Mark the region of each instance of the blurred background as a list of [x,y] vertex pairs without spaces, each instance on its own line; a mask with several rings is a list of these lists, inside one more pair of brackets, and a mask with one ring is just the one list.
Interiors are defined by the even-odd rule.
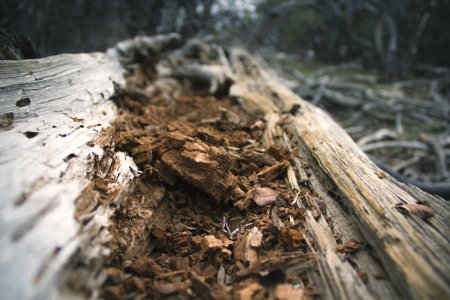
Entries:
[[229,42],[243,42],[253,47],[275,47],[288,53],[307,55],[311,58],[331,62],[360,59],[367,66],[380,69],[386,78],[397,79],[406,76],[415,62],[450,67],[450,2],[446,0],[398,0],[394,1],[374,0],[295,0],[291,1],[273,0],[74,0],[0,0],[0,28],[24,34],[32,40],[41,56],[67,52],[103,51],[122,39],[140,34],[178,32],[187,37],[210,34]]
[[291,89],[305,99],[328,111],[367,153],[389,165],[392,170],[411,181],[444,183],[450,191],[450,0],[184,0],[0,0],[0,29],[23,34],[30,39],[41,56],[65,53],[104,51],[121,40],[138,35],[148,35],[177,32],[188,38],[194,37],[213,40],[223,46],[240,45],[262,55]]

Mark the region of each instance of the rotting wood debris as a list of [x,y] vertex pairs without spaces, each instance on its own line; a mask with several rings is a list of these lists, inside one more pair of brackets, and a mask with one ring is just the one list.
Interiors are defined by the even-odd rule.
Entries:
[[[158,56],[164,56],[164,47],[174,47],[173,39],[155,41],[160,45],[151,51],[152,59],[141,59],[149,54],[133,53],[125,64],[129,71],[126,87],[119,88],[115,100],[119,110],[116,122],[95,144],[103,147],[104,157],[92,156],[91,184],[77,201],[76,216],[82,225],[88,226],[93,211],[100,206],[110,206],[114,212],[102,239],[110,252],[103,266],[104,282],[98,291],[100,298],[111,299],[149,298],[154,299],[282,299],[339,298],[393,298],[410,293],[414,286],[404,279],[416,265],[397,261],[397,252],[389,252],[394,246],[388,243],[395,238],[401,241],[401,246],[409,251],[407,242],[415,236],[412,228],[428,229],[400,204],[385,206],[392,199],[390,195],[380,203],[372,201],[372,194],[359,182],[363,178],[391,188],[395,183],[387,176],[376,176],[370,165],[362,165],[361,174],[347,174],[364,197],[352,193],[352,184],[342,194],[333,181],[340,176],[330,180],[316,154],[326,150],[327,144],[315,154],[310,150],[320,146],[305,130],[312,122],[303,121],[302,137],[293,117],[300,112],[307,121],[309,108],[291,101],[292,97],[270,81],[256,88],[251,81],[233,85],[234,91],[246,100],[241,102],[227,93],[233,79],[227,77],[225,54],[221,48],[192,42],[172,52],[159,63]],[[119,191],[115,185],[114,170],[121,167],[116,156],[125,152],[134,159],[139,174],[125,191]],[[264,77],[260,68],[244,55],[234,52],[232,68],[258,80]],[[390,221],[395,230],[382,234],[371,227],[373,218]],[[407,192],[421,193],[407,187],[401,192],[394,187],[402,196],[402,202],[411,202]],[[346,153],[356,161],[360,160],[359,152],[350,145]],[[342,148],[347,137],[342,138],[337,130],[338,139],[332,141]],[[395,268],[387,271],[382,267],[393,260]],[[426,222],[440,222],[441,218],[433,217]],[[429,294],[428,290],[418,287],[422,295]],[[74,278],[69,285],[78,289]],[[280,103],[274,104],[269,98],[276,98]],[[435,271],[433,280],[441,280]],[[440,233],[431,232],[438,239]],[[403,230],[408,233],[399,237]]]
[[[122,106],[113,137],[116,151],[125,151],[131,155],[142,173],[114,217],[113,255],[107,265],[108,277],[101,291],[102,297],[115,299],[142,296],[154,298],[175,297],[218,299],[261,299],[270,297],[277,299],[307,298],[321,294],[311,276],[316,264],[304,238],[308,235],[304,222],[304,209],[292,204],[295,194],[288,189],[280,176],[289,164],[289,157],[276,147],[266,152],[259,143],[264,129],[264,123],[245,114],[227,98],[217,99],[211,96],[190,95],[187,89],[183,95],[163,95],[156,86],[149,85],[155,89],[145,102],[125,94],[118,99]],[[267,189],[270,200],[264,207],[253,202],[257,191]],[[303,200],[309,191],[304,187],[296,197]],[[107,192],[103,184],[97,181],[95,188]]]
[[[290,164],[288,152],[273,146],[266,150],[261,141],[266,126],[262,120],[247,114],[228,97],[217,97],[198,92],[188,83],[168,78],[153,80],[142,72],[136,72],[128,78],[128,88],[120,90],[115,100],[119,107],[119,116],[113,128],[107,134],[110,140],[105,149],[108,154],[95,164],[96,173],[107,173],[115,152],[124,151],[132,157],[141,174],[132,184],[129,192],[122,200],[112,220],[110,248],[113,252],[104,267],[107,275],[99,296],[108,299],[152,298],[257,299],[307,299],[316,297],[321,293],[315,279],[317,265],[311,248],[312,242],[305,224],[305,207],[312,207],[316,218],[326,216],[326,208],[306,185],[295,191],[288,189],[282,175]],[[115,193],[109,187],[112,181],[93,172],[93,182],[78,201],[77,214],[78,219]]]

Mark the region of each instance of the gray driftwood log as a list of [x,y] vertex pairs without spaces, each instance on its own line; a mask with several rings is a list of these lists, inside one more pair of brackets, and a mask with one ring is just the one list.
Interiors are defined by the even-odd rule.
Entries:
[[[310,243],[319,267],[319,281],[324,299],[445,299],[450,295],[450,205],[442,199],[425,193],[413,186],[404,185],[379,169],[335,122],[321,110],[304,101],[279,83],[276,76],[265,70],[263,63],[242,50],[231,49],[227,58],[219,53],[213,72],[230,79],[229,93],[248,113],[263,116],[266,124],[264,147],[274,145],[292,151],[295,164],[286,169],[286,183],[295,191],[301,182],[307,182],[326,204],[335,229],[330,228],[323,218],[315,219],[311,211],[307,211],[307,223],[314,245]],[[122,69],[117,62],[102,54],[58,55],[38,60],[0,62],[0,106],[1,118],[0,147],[0,291],[3,299],[44,299],[77,296],[76,284],[68,285],[73,271],[83,275],[84,287],[93,290],[101,283],[94,275],[101,267],[102,259],[108,255],[108,249],[102,246],[108,234],[108,218],[113,214],[115,206],[99,207],[89,216],[81,220],[83,227],[74,218],[76,201],[88,183],[87,174],[92,166],[92,155],[103,156],[102,150],[88,143],[101,137],[101,130],[109,126],[115,117],[115,106],[108,98],[114,93],[113,81],[123,84]],[[128,181],[136,175],[132,159],[119,152],[113,160],[113,174],[106,175],[115,180],[116,189],[126,191]],[[371,247],[357,253],[352,264],[338,254],[334,235],[336,231],[344,242],[353,239],[367,243]],[[168,56],[163,69],[170,72],[160,76],[182,75],[181,70],[192,70],[180,47]],[[423,201],[434,210],[434,216],[427,220],[404,214],[394,207],[399,203],[412,204]],[[211,79],[210,93],[224,80]],[[361,280],[360,270],[367,272],[368,280]],[[381,280],[374,278],[380,273],[387,278]],[[75,270],[73,261],[84,267]],[[119,60],[120,51],[112,51]],[[118,196],[110,202],[119,202]],[[217,72],[221,67],[224,73]]]

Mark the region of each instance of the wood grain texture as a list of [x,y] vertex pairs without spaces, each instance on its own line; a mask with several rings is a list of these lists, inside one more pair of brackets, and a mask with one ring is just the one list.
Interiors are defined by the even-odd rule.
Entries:
[[101,156],[103,151],[98,147],[89,147],[86,143],[96,138],[103,129],[110,126],[116,115],[115,105],[107,99],[114,93],[113,81],[123,84],[122,69],[118,63],[108,58],[104,53],[61,55],[41,59],[0,62],[0,113],[3,121],[0,136],[0,267],[0,288],[3,299],[58,298],[56,283],[64,265],[79,246],[80,241],[77,237],[79,225],[74,218],[75,201],[87,183],[86,174],[89,167],[87,160],[93,152]]
[[[290,126],[296,136],[300,138],[320,167],[337,187],[341,202],[341,209],[348,211],[353,217],[351,226],[357,228],[380,260],[387,276],[396,290],[399,298],[418,299],[444,299],[450,295],[450,235],[450,204],[444,200],[428,194],[415,187],[402,184],[387,174],[382,178],[378,175],[380,171],[340,126],[321,110],[308,103],[277,82],[276,76],[263,70],[263,63],[241,50],[236,50],[230,54],[231,63],[235,71],[237,87],[231,87],[232,96],[238,97],[245,107],[254,114],[264,114],[288,112],[294,105],[300,106],[299,111],[288,117]],[[404,215],[393,207],[398,203],[414,203],[418,201],[426,202],[435,212],[434,218],[425,221],[414,216]],[[337,278],[333,277],[326,284],[333,285],[339,297],[346,298],[350,294],[339,291],[337,284],[342,284],[346,291],[351,291],[350,282],[346,281],[336,282]],[[331,257],[325,252],[328,268],[334,272],[338,272],[339,264],[333,265]],[[250,101],[252,92],[260,100],[257,105]],[[310,222],[311,229],[316,232],[317,224]],[[239,78],[252,78],[252,84]],[[381,294],[375,291],[372,296]],[[340,213],[335,209],[333,214]],[[257,109],[262,106],[263,111]]]
[[[296,152],[291,160],[293,164],[288,171],[286,177],[287,186],[294,192],[299,190],[299,184],[307,182],[312,189],[326,205],[326,214],[322,214],[316,221],[309,210],[306,215],[306,224],[317,248],[316,252],[312,246],[309,247],[315,252],[320,277],[317,281],[321,283],[322,296],[326,299],[343,299],[347,298],[372,299],[390,299],[399,297],[389,280],[378,280],[374,277],[384,273],[378,261],[366,250],[362,250],[352,255],[351,262],[342,258],[343,254],[337,251],[336,235],[343,241],[353,240],[360,241],[364,240],[355,224],[351,214],[342,208],[338,202],[328,193],[336,189],[335,185],[319,166],[306,146],[298,136],[294,136],[291,141],[283,127],[278,125],[282,119],[279,113],[269,113],[265,116],[266,126],[264,143],[266,147],[274,146],[286,150],[290,153]],[[297,201],[298,206],[306,209],[301,201]],[[326,222],[325,217],[330,217],[332,223]],[[363,281],[360,274],[364,274],[367,280]]]

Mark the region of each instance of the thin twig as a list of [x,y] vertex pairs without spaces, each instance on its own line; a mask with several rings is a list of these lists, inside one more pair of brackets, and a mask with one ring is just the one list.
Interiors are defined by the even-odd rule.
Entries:
[[412,149],[425,151],[429,151],[429,147],[425,144],[421,142],[417,141],[381,141],[383,142],[379,142],[363,145],[362,148],[365,151],[371,151],[383,148],[408,148]]

